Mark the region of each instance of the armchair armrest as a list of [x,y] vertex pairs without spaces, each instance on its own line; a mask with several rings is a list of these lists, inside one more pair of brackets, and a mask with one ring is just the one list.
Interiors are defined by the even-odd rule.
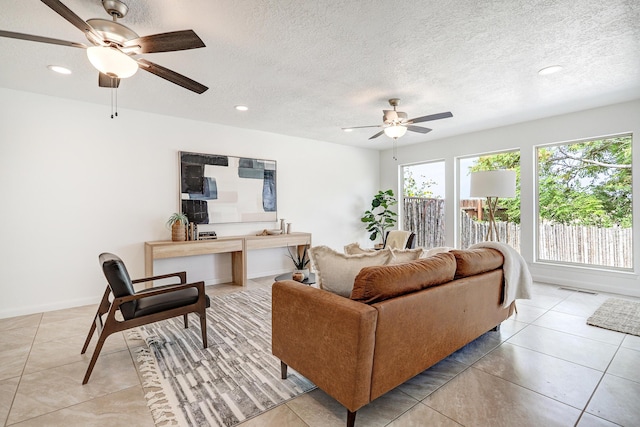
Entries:
[[150,281],[163,279],[173,277],[179,277],[180,279],[180,284],[182,284],[186,283],[186,273],[184,270],[183,272],[179,272],[162,275],[157,276],[149,277],[133,280],[132,281],[133,284],[148,282]]
[[205,295],[204,282],[201,281],[188,284],[180,284],[168,285],[146,289],[139,291],[132,295],[121,297],[114,300],[115,305],[118,306],[123,303],[136,300],[142,298],[168,293],[187,288],[194,287],[198,289],[199,298],[201,298]]
[[272,289],[272,353],[282,361],[309,379],[351,411],[355,411],[370,401],[371,378],[377,317],[377,310],[368,305],[319,289],[303,285],[293,281],[275,282]]

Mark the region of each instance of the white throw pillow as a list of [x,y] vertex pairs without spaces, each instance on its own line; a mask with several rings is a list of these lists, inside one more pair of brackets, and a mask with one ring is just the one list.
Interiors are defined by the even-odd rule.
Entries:
[[424,257],[424,252],[423,248],[407,249],[391,249],[392,257],[388,264],[397,264],[409,262],[419,259]]
[[309,249],[309,253],[313,268],[316,273],[316,279],[321,289],[349,298],[353,289],[355,278],[363,267],[372,266],[386,265],[392,257],[391,251],[387,249],[380,250],[375,252],[352,255],[343,254],[332,249],[326,246],[319,246]]
[[352,243],[345,246],[344,247],[344,253],[348,255],[352,255],[366,253],[370,253],[375,252],[375,249],[371,248],[372,249],[365,249],[361,248],[359,243],[355,242],[357,243]]
[[424,255],[423,253],[422,258],[424,258],[429,257],[438,253],[442,253],[447,252],[455,248],[451,247],[436,247],[426,250],[424,250]]

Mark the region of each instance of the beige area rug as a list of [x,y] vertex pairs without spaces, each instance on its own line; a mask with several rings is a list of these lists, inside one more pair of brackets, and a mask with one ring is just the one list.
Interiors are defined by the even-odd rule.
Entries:
[[594,313],[592,316],[587,319],[587,324],[594,326],[612,330],[629,334],[640,336],[640,302],[626,300],[614,298],[610,298],[603,303]]
[[256,289],[211,298],[211,306],[207,311],[208,348],[203,350],[198,320],[191,314],[189,329],[184,329],[182,316],[141,327],[137,331],[147,343],[148,348],[142,348],[137,356],[139,367],[145,380],[143,385],[148,403],[157,426],[234,426],[315,388],[314,384],[290,368],[287,380],[282,380],[280,376],[280,361],[271,354],[271,289]]

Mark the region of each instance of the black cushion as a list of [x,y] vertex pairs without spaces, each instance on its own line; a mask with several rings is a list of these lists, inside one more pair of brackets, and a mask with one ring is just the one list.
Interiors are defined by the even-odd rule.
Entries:
[[[135,292],[133,285],[127,270],[122,260],[114,254],[108,253],[103,253],[98,257],[102,265],[103,272],[108,282],[112,292],[116,298],[133,295]],[[120,311],[125,319],[129,319],[133,317],[136,309],[136,301],[132,301],[121,304]]]
[[[195,303],[198,299],[198,289],[194,287],[148,297],[145,297],[138,300],[138,304],[133,317],[140,317],[172,309],[181,307]],[[210,306],[209,296],[205,295],[206,301],[206,307]]]

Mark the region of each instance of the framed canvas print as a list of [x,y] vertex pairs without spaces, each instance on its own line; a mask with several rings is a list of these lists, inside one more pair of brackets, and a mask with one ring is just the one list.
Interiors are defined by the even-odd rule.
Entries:
[[186,214],[190,222],[201,224],[247,222],[272,222],[277,220],[276,169],[276,161],[270,160],[185,152],[180,152],[180,192],[182,212]]

